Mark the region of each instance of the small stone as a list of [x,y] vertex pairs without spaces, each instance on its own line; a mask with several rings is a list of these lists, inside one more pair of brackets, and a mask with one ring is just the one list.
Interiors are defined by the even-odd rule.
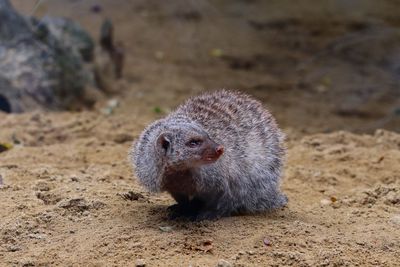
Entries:
[[233,265],[229,262],[223,259],[220,259],[217,264],[217,267],[232,267]]
[[246,253],[244,251],[240,251],[239,250],[238,255],[244,255]]
[[140,242],[135,242],[131,244],[130,247],[131,248],[142,247],[142,243]]
[[115,109],[119,106],[119,100],[117,99],[112,99],[108,101],[106,107],[101,110],[102,113],[106,115],[110,115],[114,113]]
[[82,214],[83,216],[87,216],[90,215],[90,212],[86,210],[87,211],[83,211]]
[[47,236],[46,234],[28,234],[28,237],[32,239],[45,240]]
[[361,246],[365,246],[367,244],[363,241],[356,241],[356,244]]
[[320,202],[320,204],[324,206],[329,205],[332,203],[331,200],[326,199],[322,199]]
[[159,226],[159,229],[163,232],[171,232],[173,230],[171,226]]
[[110,107],[111,107],[115,108],[119,106],[119,100],[117,99],[112,99],[108,101],[107,105]]
[[145,267],[146,265],[145,261],[142,259],[137,259],[136,262],[135,266],[138,267]]
[[15,245],[10,245],[7,247],[7,251],[12,252],[20,251],[21,249],[19,246]]
[[390,222],[396,225],[399,225],[400,227],[400,214],[393,216],[390,220]]
[[268,238],[264,238],[263,242],[265,246],[271,246],[271,242]]
[[254,255],[255,254],[254,251],[249,250],[249,251],[246,252],[250,255]]
[[30,259],[22,259],[19,263],[20,265],[18,266],[27,267],[37,266],[38,265],[34,263],[36,262]]

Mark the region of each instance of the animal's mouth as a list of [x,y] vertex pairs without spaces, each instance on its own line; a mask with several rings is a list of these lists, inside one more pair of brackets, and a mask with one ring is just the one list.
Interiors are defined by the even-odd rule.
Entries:
[[212,163],[218,160],[219,157],[207,157],[209,158],[205,158],[204,161],[204,162],[208,163]]
[[221,145],[217,145],[216,147],[206,152],[203,156],[203,161],[206,163],[213,163],[219,159],[224,152],[224,147]]

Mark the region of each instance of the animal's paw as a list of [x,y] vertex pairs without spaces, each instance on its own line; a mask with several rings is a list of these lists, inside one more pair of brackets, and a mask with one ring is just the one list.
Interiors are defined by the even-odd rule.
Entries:
[[196,221],[200,221],[207,220],[214,221],[222,217],[223,216],[219,213],[215,211],[201,211],[195,216],[194,220]]
[[170,206],[167,208],[167,211],[173,213],[178,212],[182,209],[181,208],[179,204],[175,204]]
[[288,199],[286,195],[282,193],[278,193],[275,198],[272,198],[272,200],[268,199],[267,210],[276,210],[281,209],[287,206],[288,202]]
[[177,218],[181,217],[183,212],[182,208],[179,204],[175,204],[173,205],[172,205],[167,208],[168,214],[168,218],[172,220]]
[[195,213],[190,207],[190,206],[179,204],[175,204],[170,206],[167,208],[168,213],[168,217],[170,220],[174,220],[180,218],[186,218],[192,220],[195,218]]
[[283,208],[287,206],[288,202],[288,198],[285,194],[281,194],[279,198],[280,201],[279,202],[277,206],[277,208]]

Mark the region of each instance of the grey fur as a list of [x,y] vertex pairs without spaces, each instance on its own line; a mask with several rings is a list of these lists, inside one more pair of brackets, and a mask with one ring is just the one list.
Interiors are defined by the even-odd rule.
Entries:
[[[279,188],[283,159],[285,152],[283,143],[284,137],[271,114],[262,107],[261,103],[246,95],[236,92],[221,90],[216,92],[195,97],[188,100],[175,111],[165,118],[154,122],[146,128],[132,148],[131,155],[131,161],[135,168],[136,175],[141,183],[151,192],[168,191],[178,203],[175,207],[175,211],[191,213],[197,220],[226,216],[236,213],[252,213],[280,208],[287,203],[287,197],[280,192]],[[195,149],[188,147],[187,143],[194,135],[203,140],[201,147]],[[215,154],[214,149],[221,144],[224,148],[224,153],[220,156]],[[203,161],[209,151],[214,162],[203,163]]]

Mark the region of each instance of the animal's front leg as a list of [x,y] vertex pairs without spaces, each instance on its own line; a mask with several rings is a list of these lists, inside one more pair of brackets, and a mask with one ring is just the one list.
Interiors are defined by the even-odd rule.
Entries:
[[215,220],[227,216],[231,215],[232,209],[232,201],[224,194],[214,194],[212,195],[208,195],[201,197],[198,201],[202,203],[201,205],[198,205],[198,211],[195,217],[195,221],[210,220]]
[[190,217],[194,216],[197,212],[196,208],[194,207],[192,202],[187,195],[180,193],[171,193],[172,197],[176,200],[177,204],[172,205],[168,207],[169,215],[170,218],[173,219],[180,217]]

